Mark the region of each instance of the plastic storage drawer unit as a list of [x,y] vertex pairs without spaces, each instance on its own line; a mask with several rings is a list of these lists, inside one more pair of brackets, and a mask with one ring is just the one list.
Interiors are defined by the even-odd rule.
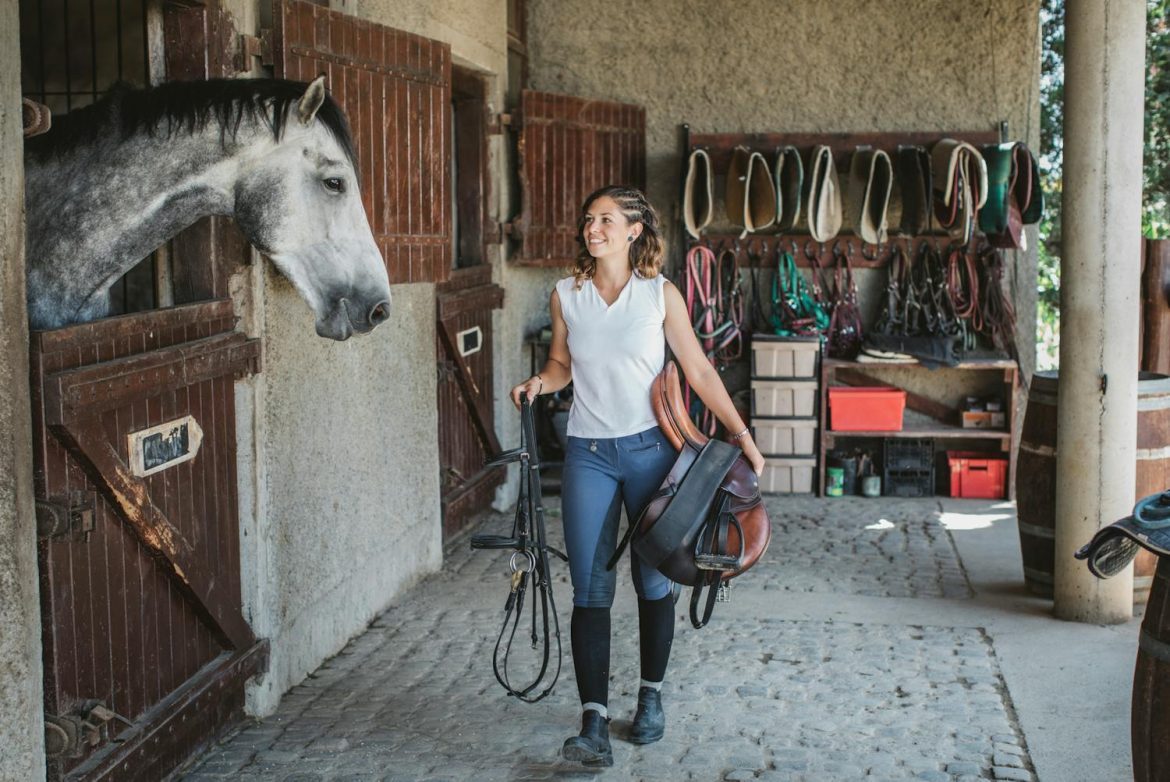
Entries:
[[760,380],[751,380],[752,406],[752,415],[759,417],[784,417],[811,418],[816,415],[816,400],[818,392],[818,383],[814,381],[792,381]]
[[759,378],[815,379],[817,374],[817,364],[820,351],[820,338],[816,336],[804,338],[798,337],[775,337],[752,335],[752,376]]
[[828,389],[830,429],[834,431],[901,431],[903,427],[903,414],[907,392],[900,389],[881,387],[832,387]]
[[816,464],[815,458],[766,458],[766,465],[759,479],[760,491],[767,494],[810,494],[813,490],[813,476]]
[[814,456],[818,422],[814,419],[803,420],[755,418],[752,420],[753,438],[761,453],[768,456]]

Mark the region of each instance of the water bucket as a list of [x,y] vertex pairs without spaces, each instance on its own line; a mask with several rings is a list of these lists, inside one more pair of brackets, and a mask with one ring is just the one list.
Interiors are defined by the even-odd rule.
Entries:
[[835,497],[839,497],[843,496],[844,469],[841,467],[826,467],[826,483],[825,492],[826,496]]
[[865,475],[860,478],[861,493],[863,496],[871,498],[879,497],[881,494],[881,477],[877,475]]

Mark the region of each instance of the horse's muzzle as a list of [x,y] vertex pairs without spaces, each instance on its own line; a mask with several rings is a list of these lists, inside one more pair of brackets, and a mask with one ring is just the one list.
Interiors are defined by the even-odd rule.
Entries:
[[316,330],[319,336],[341,341],[348,339],[353,334],[366,334],[389,318],[390,310],[390,299],[383,299],[370,306],[362,305],[347,298],[341,298],[335,307],[326,317],[317,319]]

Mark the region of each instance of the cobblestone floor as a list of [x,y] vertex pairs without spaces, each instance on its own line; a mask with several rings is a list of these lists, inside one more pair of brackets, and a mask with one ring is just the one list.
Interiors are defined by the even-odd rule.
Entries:
[[770,547],[761,580],[761,588],[803,592],[826,592],[887,597],[931,597],[962,598],[971,596],[971,590],[949,533],[938,522],[929,500],[879,500],[851,497],[820,501],[772,497],[768,500],[775,540],[785,544]]
[[[668,735],[657,744],[639,748],[622,740],[635,704],[638,678],[635,607],[627,587],[615,607],[611,710],[616,766],[604,771],[587,771],[558,759],[559,744],[576,729],[578,707],[567,648],[561,681],[552,697],[532,706],[507,698],[492,677],[490,660],[506,589],[502,554],[452,549],[443,570],[403,596],[343,651],[285,696],[278,714],[247,726],[189,768],[186,782],[217,780],[434,780],[612,779],[631,780],[958,780],[1034,780],[1033,771],[989,638],[979,629],[772,619],[718,623],[696,632],[680,617],[664,701],[668,717]],[[736,588],[737,592],[778,590],[906,597],[965,597],[971,592],[949,535],[937,521],[936,506],[924,501],[772,500],[770,509],[777,528],[770,554]],[[567,647],[570,596],[563,566],[557,593]],[[486,529],[505,531],[511,519],[497,516]],[[559,539],[558,518],[550,513],[550,540]]]

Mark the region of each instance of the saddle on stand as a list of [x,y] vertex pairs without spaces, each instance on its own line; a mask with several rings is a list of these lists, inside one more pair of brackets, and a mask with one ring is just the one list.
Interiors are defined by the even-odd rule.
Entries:
[[647,565],[653,566],[674,582],[693,587],[690,602],[690,619],[696,629],[708,624],[716,601],[729,599],[729,580],[751,568],[765,552],[770,541],[771,525],[759,491],[758,478],[738,448],[722,441],[710,440],[696,429],[687,415],[675,365],[669,361],[652,385],[652,401],[659,426],[680,454],[670,472],[637,520],[631,524],[606,567],[614,568],[628,544]]
[[[559,678],[562,656],[562,646],[552,587],[549,553],[568,561],[565,554],[547,544],[539,473],[540,467],[532,408],[526,396],[521,399],[521,443],[519,447],[502,453],[487,461],[488,467],[520,462],[519,494],[511,536],[483,534],[473,536],[470,543],[473,549],[513,550],[509,561],[510,589],[504,608],[504,617],[493,653],[493,669],[496,679],[510,695],[529,703],[535,703],[550,694]],[[535,593],[530,602],[530,638],[532,649],[542,651],[542,661],[534,680],[521,687],[514,686],[509,677],[508,660],[524,609],[525,599],[530,587]],[[556,641],[556,663],[551,680],[544,689],[538,691],[550,669],[552,641]]]

